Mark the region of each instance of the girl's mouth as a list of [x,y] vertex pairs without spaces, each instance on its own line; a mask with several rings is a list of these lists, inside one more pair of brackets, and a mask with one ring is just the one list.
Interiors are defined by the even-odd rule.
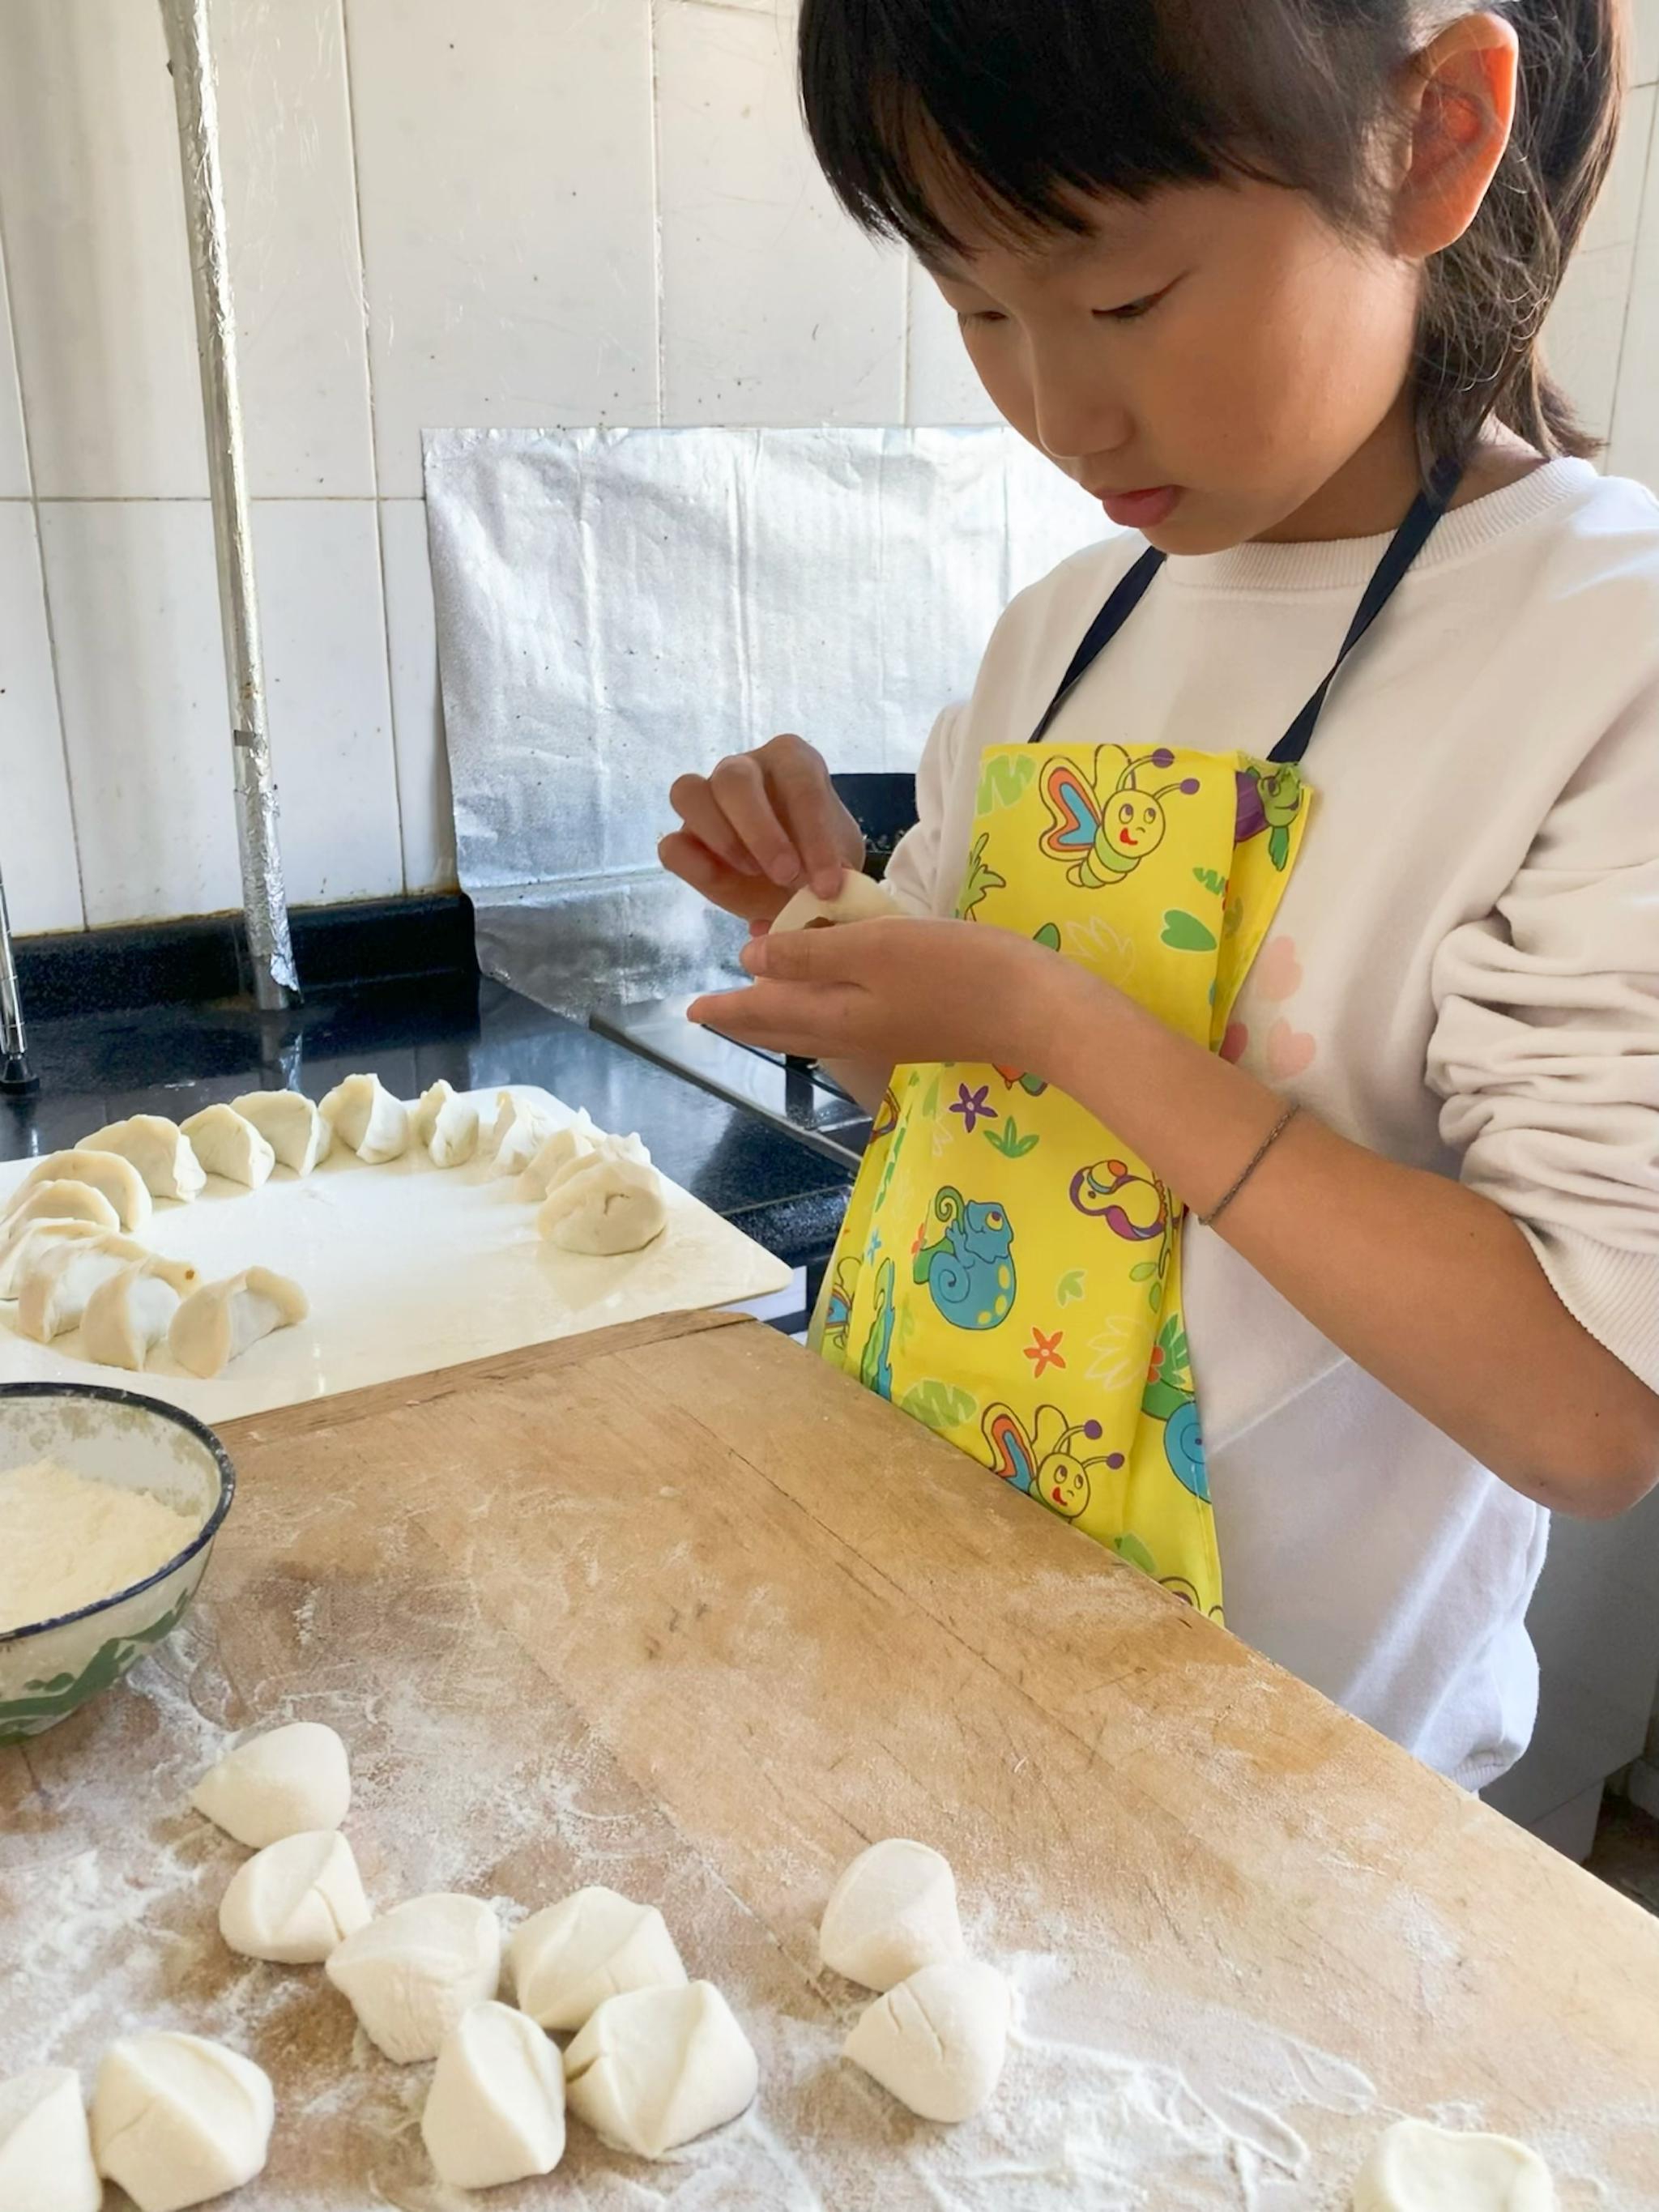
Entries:
[[1182,495],[1179,487],[1166,485],[1102,495],[1101,503],[1110,521],[1121,527],[1145,530],[1155,527],[1168,519]]

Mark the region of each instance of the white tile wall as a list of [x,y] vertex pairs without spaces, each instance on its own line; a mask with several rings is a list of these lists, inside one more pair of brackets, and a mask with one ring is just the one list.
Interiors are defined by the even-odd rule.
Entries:
[[[403,870],[376,507],[367,501],[265,501],[254,507],[254,530],[272,760],[281,811],[280,835],[289,898],[295,903],[322,903],[401,891]],[[227,720],[221,685],[221,710],[208,742],[222,747]]]
[[382,501],[380,514],[405,884],[411,892],[439,888],[455,880],[455,841],[440,689],[433,597],[424,503],[417,499]]
[[46,628],[33,508],[24,501],[0,501],[0,866],[13,927],[20,933],[81,927],[83,921],[67,769],[59,733],[51,647]]
[[841,213],[813,161],[794,98],[793,21],[788,16],[693,0],[665,0],[657,16],[657,82],[662,276],[664,415],[668,422],[748,424],[885,423],[902,419],[906,273],[903,256],[870,244]]
[[161,914],[218,911],[240,902],[226,696],[210,512],[205,500],[43,502],[40,517],[88,922],[94,927]]
[[219,77],[221,126],[250,487],[253,497],[374,496],[374,478],[365,313],[342,0],[213,0],[211,21]]
[[647,0],[499,0],[466,9],[448,0],[349,0],[348,25],[381,494],[421,494],[421,428],[653,422],[658,409],[651,25]]
[[[454,864],[419,471],[422,426],[647,422],[985,422],[992,414],[932,284],[859,237],[836,210],[807,157],[791,77],[793,0],[211,0],[272,721],[291,895],[326,899],[448,883]],[[232,905],[238,896],[222,675],[173,100],[155,0],[0,0],[0,860],[20,927],[46,929]],[[1633,0],[1638,82],[1611,187],[1550,328],[1556,364],[1593,422],[1612,425],[1612,464],[1659,483],[1659,173],[1653,160],[1659,0]]]

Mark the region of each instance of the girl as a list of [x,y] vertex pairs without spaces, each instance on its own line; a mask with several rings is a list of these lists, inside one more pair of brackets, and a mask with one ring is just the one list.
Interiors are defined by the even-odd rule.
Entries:
[[906,917],[772,939],[764,927],[799,880],[830,892],[862,850],[816,752],[792,736],[677,783],[666,865],[756,928],[746,990],[703,1000],[691,1015],[743,1040],[830,1059],[879,1110],[820,1319],[826,1354],[1194,1602],[1246,1638],[1470,1789],[1494,1779],[1525,1747],[1536,1713],[1536,1663],[1523,1626],[1553,1508],[1594,1517],[1622,1512],[1659,1476],[1659,510],[1644,489],[1601,479],[1538,356],[1538,331],[1605,170],[1618,109],[1620,52],[1613,0],[804,0],[801,78],[814,146],[843,203],[865,226],[908,242],[941,289],[996,406],[1121,526],[1014,602],[993,638],[972,699],[935,726],[919,774],[919,820],[887,878]]

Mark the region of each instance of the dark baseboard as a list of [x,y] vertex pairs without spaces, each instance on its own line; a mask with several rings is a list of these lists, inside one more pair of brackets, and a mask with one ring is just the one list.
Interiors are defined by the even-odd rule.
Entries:
[[[235,998],[248,991],[240,915],[219,915],[21,939],[15,946],[20,990],[26,1021],[106,1013],[166,1003],[214,1001]],[[356,984],[424,975],[477,974],[471,905],[465,895],[453,892],[292,910],[290,927],[302,989],[340,989]]]

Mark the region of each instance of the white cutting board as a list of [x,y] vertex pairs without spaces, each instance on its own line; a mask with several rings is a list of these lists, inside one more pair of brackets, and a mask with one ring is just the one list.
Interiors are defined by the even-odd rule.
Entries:
[[[211,1381],[185,1375],[161,1346],[141,1375],[94,1364],[79,1357],[79,1330],[43,1346],[17,1334],[15,1304],[0,1302],[0,1382],[82,1381],[124,1386],[182,1407],[210,1424],[665,1312],[721,1305],[781,1291],[792,1279],[787,1266],[665,1178],[667,1230],[643,1252],[613,1259],[566,1254],[540,1237],[520,1178],[496,1176],[487,1161],[440,1171],[421,1151],[372,1168],[339,1147],[307,1179],[279,1166],[262,1189],[252,1192],[211,1176],[202,1196],[185,1205],[159,1201],[137,1239],[159,1253],[193,1261],[206,1281],[259,1264],[296,1279],[311,1302],[307,1322],[266,1337]],[[514,1086],[518,1097],[564,1122],[573,1112],[534,1086]],[[34,1163],[0,1164],[0,1209]],[[494,1091],[471,1094],[488,1129],[495,1111]]]

